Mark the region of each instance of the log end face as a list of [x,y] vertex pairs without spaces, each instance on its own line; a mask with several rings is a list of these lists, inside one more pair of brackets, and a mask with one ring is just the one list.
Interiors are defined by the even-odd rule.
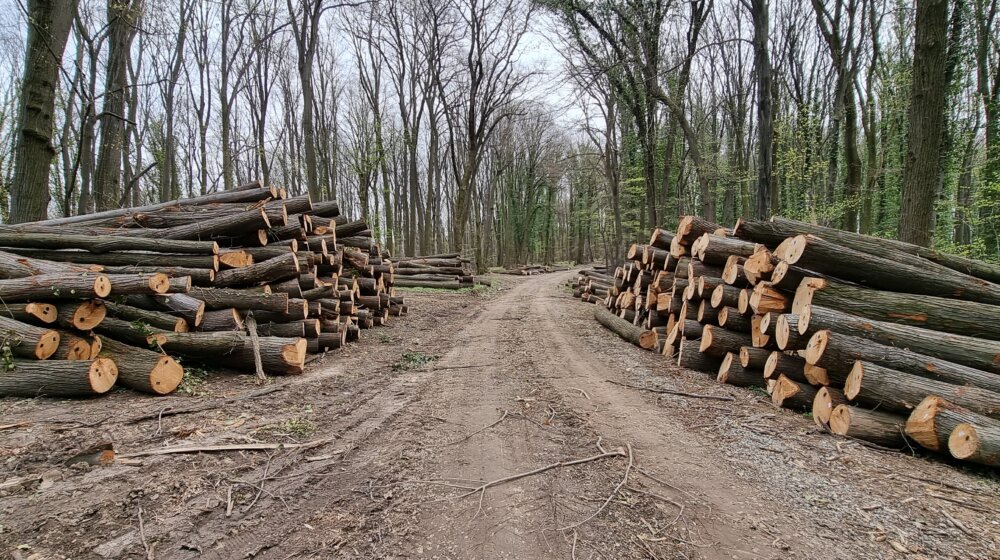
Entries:
[[763,377],[766,379],[774,378],[774,374],[781,356],[781,352],[777,351],[773,351],[768,357],[765,363],[763,371]]
[[162,356],[150,372],[149,379],[150,387],[154,393],[163,395],[171,393],[175,391],[182,381],[184,376],[184,369],[178,362],[171,357],[167,356]]
[[723,359],[716,379],[718,383],[723,384],[727,382],[729,371],[732,366],[736,356],[731,352],[727,352]]
[[651,330],[645,330],[640,334],[639,339],[639,346],[644,349],[649,350],[653,349],[656,345],[657,340],[658,336],[656,332]]
[[856,361],[853,366],[845,382],[844,389],[844,395],[850,400],[854,400],[858,395],[863,385],[864,373],[864,363],[860,361]]
[[35,357],[40,360],[45,360],[52,356],[58,349],[60,342],[60,335],[58,331],[52,330],[46,330],[40,335],[34,351]]
[[936,427],[936,417],[943,401],[940,397],[928,396],[914,409],[907,420],[905,427],[905,434],[925,448],[939,452],[940,448]]
[[829,342],[830,335],[829,331],[823,330],[815,333],[808,342],[804,356],[808,364],[817,365],[822,357],[826,349]]
[[29,303],[26,307],[26,312],[30,314],[40,321],[47,324],[52,324],[57,320],[58,314],[56,306],[48,303]]
[[110,278],[105,275],[99,275],[95,278],[93,286],[95,295],[102,298],[106,297],[111,293],[112,285]]
[[82,331],[87,331],[91,330],[100,324],[105,318],[107,314],[107,309],[103,302],[96,300],[89,300],[78,306],[73,314],[72,323],[75,328]]
[[846,435],[849,433],[852,417],[852,412],[851,407],[841,404],[833,409],[829,422],[830,428],[835,434],[842,435]]
[[92,363],[89,369],[88,377],[91,387],[95,393],[100,394],[107,393],[114,385],[118,376],[118,368],[113,360],[106,358],[97,358]]
[[808,331],[812,307],[810,303],[806,305],[803,305],[799,312],[799,317],[797,327],[798,333],[804,336]]
[[308,344],[306,338],[299,338],[293,343],[282,346],[282,357],[285,362],[293,368],[287,373],[302,373],[304,367],[307,354],[307,348]]
[[974,425],[967,423],[961,423],[955,427],[950,436],[948,442],[949,453],[956,458],[965,460],[977,454],[981,446],[979,436]]
[[832,416],[833,409],[832,404],[832,400],[828,387],[821,387],[817,392],[813,401],[812,412],[814,423],[820,426],[828,425]]
[[699,342],[699,351],[703,353],[711,348],[714,335],[714,328],[710,325],[704,325],[701,338]]

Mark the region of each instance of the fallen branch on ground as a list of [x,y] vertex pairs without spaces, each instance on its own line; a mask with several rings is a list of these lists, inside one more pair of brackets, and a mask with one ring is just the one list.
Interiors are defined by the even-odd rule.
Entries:
[[726,401],[734,401],[734,397],[723,396],[707,395],[660,389],[632,385],[610,380],[606,380],[606,382],[629,388],[651,392],[693,398]]
[[251,451],[285,449],[306,449],[327,443],[330,439],[324,439],[300,444],[296,443],[267,443],[245,444],[190,446],[171,447],[141,451],[119,455],[124,458],[172,454],[208,452],[242,451],[247,450]]

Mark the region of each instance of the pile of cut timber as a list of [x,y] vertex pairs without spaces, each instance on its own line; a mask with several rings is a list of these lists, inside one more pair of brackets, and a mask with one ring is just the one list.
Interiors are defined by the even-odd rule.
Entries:
[[151,394],[173,393],[184,377],[184,365],[194,363],[261,375],[302,373],[308,354],[321,354],[359,338],[359,330],[386,323],[390,315],[404,315],[407,305],[393,292],[395,265],[374,239],[366,223],[343,218],[335,201],[314,203],[307,196],[287,197],[282,190],[253,183],[229,191],[149,206],[0,227],[0,332],[4,362],[0,369],[0,396],[84,396],[105,393],[116,385]]
[[504,270],[499,272],[501,274],[527,276],[531,276],[551,273],[560,270],[566,270],[563,268],[541,265],[524,265],[513,268]]
[[470,263],[469,259],[463,258],[460,253],[449,253],[436,255],[405,257],[400,257],[395,260],[395,271],[396,277],[395,286],[402,288],[412,288],[459,289],[473,287],[476,281]]
[[907,440],[963,460],[1000,467],[1000,313],[1000,267],[892,240],[881,239],[776,217],[769,221],[739,221],[732,230],[690,215],[681,220],[676,233],[655,229],[648,244],[631,246],[626,264],[610,275],[586,271],[577,281],[576,297],[599,304],[598,319],[627,339],[674,359],[680,366],[715,374],[719,383],[765,387],[776,405],[813,414],[814,421],[833,432],[888,448],[907,449]]

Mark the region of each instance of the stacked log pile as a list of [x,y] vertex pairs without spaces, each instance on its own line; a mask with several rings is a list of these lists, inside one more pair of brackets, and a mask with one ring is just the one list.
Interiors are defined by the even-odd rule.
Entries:
[[386,323],[390,316],[406,314],[406,304],[394,292],[396,265],[375,240],[367,224],[342,217],[336,202],[313,203],[308,196],[288,197],[282,190],[253,183],[225,192],[149,206],[0,227],[0,328],[3,365],[0,371],[0,395],[77,397],[104,393],[117,385],[150,394],[173,393],[183,380],[185,365],[198,364],[260,375],[302,373],[309,354],[320,354],[358,339],[360,330]]
[[910,442],[969,461],[1000,467],[1000,293],[1000,267],[903,243],[777,218],[767,221],[739,221],[732,230],[691,215],[681,220],[676,233],[655,229],[648,244],[632,245],[625,263],[611,275],[589,272],[577,278],[575,296],[598,305],[602,312],[619,320],[608,327],[642,347],[659,351],[683,367],[713,373],[721,383],[765,387],[775,405],[812,414],[814,422],[832,432],[888,448],[906,448]]
[[424,288],[454,290],[473,287],[476,282],[471,265],[470,260],[462,257],[460,253],[443,254],[422,256],[399,257],[395,261],[396,286],[402,288]]

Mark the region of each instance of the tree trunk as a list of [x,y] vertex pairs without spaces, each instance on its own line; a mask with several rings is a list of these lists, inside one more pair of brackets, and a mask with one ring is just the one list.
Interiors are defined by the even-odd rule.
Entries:
[[599,306],[594,309],[595,319],[608,329],[617,334],[625,340],[635,345],[648,350],[654,348],[656,337],[654,332],[638,327],[619,317],[605,308]]
[[[166,352],[201,361],[243,370],[254,371],[254,349],[250,337],[241,332],[188,333],[164,333],[152,334],[148,339]],[[272,374],[300,374],[303,370],[306,351],[306,339],[297,338],[258,337],[260,356],[265,373]]]
[[47,359],[55,353],[59,345],[60,339],[59,331],[38,327],[5,317],[0,317],[0,335],[2,335],[2,345],[10,348],[11,355],[21,358],[43,360]]
[[705,325],[702,331],[699,346],[699,351],[719,359],[725,358],[726,354],[738,352],[741,347],[751,345],[752,341],[751,335],[737,332],[729,331],[723,328],[709,325]]
[[783,408],[788,408],[793,410],[804,411],[811,409],[813,401],[818,390],[813,386],[795,381],[783,374],[778,376],[771,393],[772,403]]
[[5,317],[28,323],[39,324],[52,324],[56,322],[58,314],[56,306],[52,304],[34,302],[36,303],[5,303],[0,306],[0,317]]
[[140,322],[155,328],[175,332],[187,332],[189,328],[186,320],[182,317],[176,317],[170,314],[150,309],[145,309],[109,301],[105,303],[108,313],[113,317],[130,322]]
[[929,450],[943,452],[948,449],[949,438],[955,429],[962,424],[984,425],[992,423],[990,419],[949,402],[939,396],[928,396],[913,410],[905,424],[905,434],[916,442]]
[[706,354],[701,353],[699,349],[701,343],[695,339],[695,341],[681,340],[679,346],[677,363],[679,367],[707,373],[717,374],[722,364],[722,359]]
[[284,312],[288,309],[289,297],[286,293],[254,293],[240,290],[213,287],[211,288],[192,288],[188,295],[197,299],[204,301],[208,309],[219,309],[234,308],[242,310],[260,310],[280,312]]
[[0,246],[39,249],[82,249],[95,253],[105,253],[111,251],[149,251],[165,253],[179,253],[199,255],[214,255],[219,252],[218,244],[213,241],[184,241],[91,235],[74,235],[62,233],[34,233],[5,229],[0,234]]
[[19,99],[16,144],[14,150],[14,173],[11,185],[11,200],[10,223],[18,223],[46,219],[50,196],[49,174],[52,161],[57,152],[51,142],[55,123],[54,106],[63,54],[77,9],[78,0],[27,0],[28,29],[25,59]]
[[934,232],[936,192],[943,171],[940,153],[947,106],[947,86],[946,79],[948,18],[949,4],[948,0],[917,0],[912,80],[908,120],[909,132],[903,172],[899,230],[900,241],[926,247],[931,247]]

